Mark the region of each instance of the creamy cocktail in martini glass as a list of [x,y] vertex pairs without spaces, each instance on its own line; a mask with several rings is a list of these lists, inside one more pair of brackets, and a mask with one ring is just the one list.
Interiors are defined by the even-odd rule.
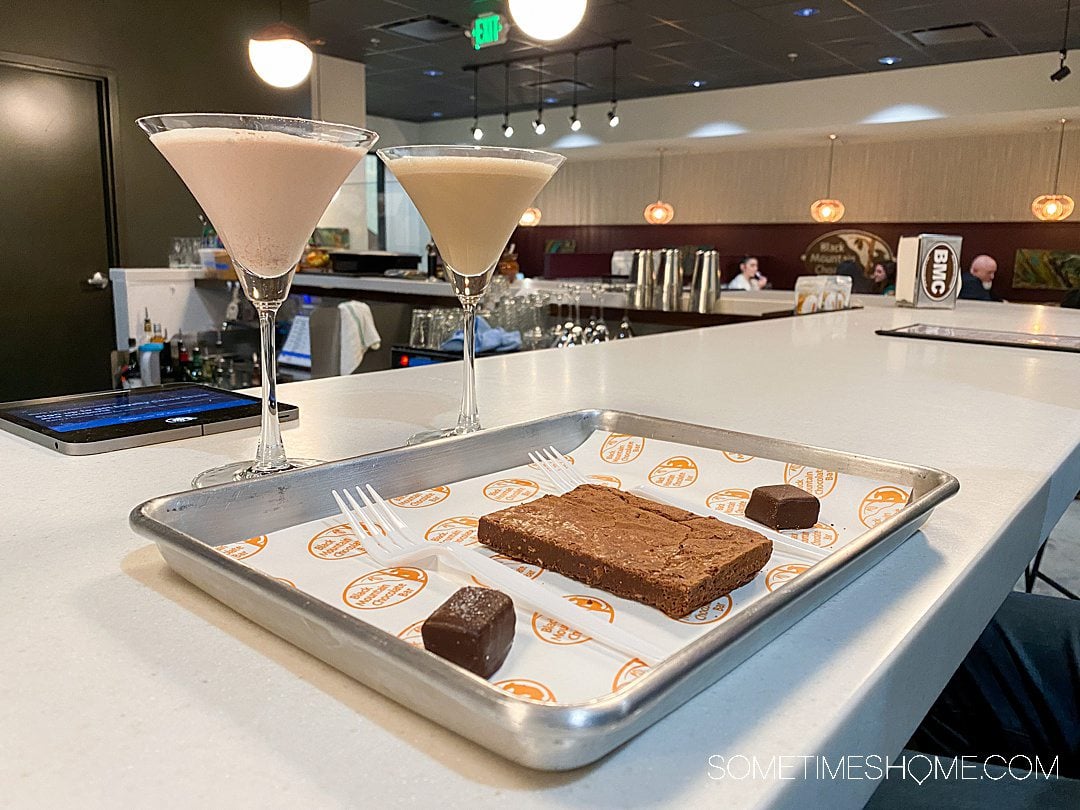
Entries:
[[500,256],[520,218],[565,159],[560,155],[535,150],[476,146],[417,146],[382,149],[378,152],[412,200],[427,225],[447,267],[448,276],[465,311],[464,326],[464,379],[460,413],[456,427],[416,434],[409,443],[480,430],[475,390],[475,316],[478,303],[489,283]]
[[228,465],[201,473],[193,482],[196,487],[276,473],[318,462],[286,458],[277,415],[275,329],[276,312],[288,295],[295,269],[311,235],[335,193],[377,139],[376,133],[351,126],[293,118],[237,114],[169,114],[140,118],[137,123],[180,176],[215,227],[234,264],[245,293],[260,315],[263,412],[261,434],[256,460]]

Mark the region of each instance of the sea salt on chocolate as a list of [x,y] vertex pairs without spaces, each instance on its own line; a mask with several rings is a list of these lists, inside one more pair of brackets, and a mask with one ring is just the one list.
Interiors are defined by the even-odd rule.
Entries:
[[515,616],[513,602],[509,596],[497,590],[475,587],[464,587],[457,591],[431,614],[420,629],[425,649],[485,678],[495,673],[503,663],[512,646],[515,626]]
[[820,502],[818,498],[793,485],[782,484],[754,488],[745,510],[745,517],[777,530],[812,528],[818,520],[820,509]]

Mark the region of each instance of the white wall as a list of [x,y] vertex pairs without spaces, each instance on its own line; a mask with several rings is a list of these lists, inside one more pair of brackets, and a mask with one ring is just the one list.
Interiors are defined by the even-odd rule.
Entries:
[[[366,127],[366,89],[365,66],[360,63],[324,55],[316,55],[310,81],[312,97],[312,116],[317,119]],[[366,174],[364,161],[361,161],[339,190],[318,223],[320,227],[349,228],[351,249],[366,250],[368,245]]]

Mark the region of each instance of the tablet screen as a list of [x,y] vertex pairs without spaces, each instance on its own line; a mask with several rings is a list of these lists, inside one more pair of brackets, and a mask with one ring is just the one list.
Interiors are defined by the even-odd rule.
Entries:
[[[0,426],[5,421],[68,443],[83,443],[229,421],[258,415],[262,407],[255,397],[196,384],[172,384],[159,387],[100,393],[0,405]],[[290,406],[279,403],[280,410],[295,410]]]
[[141,393],[138,389],[106,395],[12,409],[6,413],[43,428],[60,433],[162,419],[169,425],[195,421],[194,414],[221,409],[249,406],[252,400],[223,391],[185,386],[172,390],[163,388]]

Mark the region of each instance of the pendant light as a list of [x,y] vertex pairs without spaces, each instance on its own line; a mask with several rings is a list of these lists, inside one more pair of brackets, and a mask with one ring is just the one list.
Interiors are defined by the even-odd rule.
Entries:
[[544,41],[550,41],[560,39],[571,33],[580,23],[586,10],[587,0],[509,0],[509,12],[514,22],[524,34],[533,39]]
[[543,135],[546,130],[546,126],[543,122],[542,118],[543,108],[543,56],[538,59],[538,72],[539,78],[537,84],[537,117],[533,122],[533,129],[537,135]]
[[644,219],[651,224],[662,225],[670,223],[674,216],[674,209],[672,205],[662,200],[663,161],[663,149],[658,149],[658,190],[657,201],[647,206],[644,210]]
[[612,46],[611,97],[611,105],[607,115],[608,122],[610,127],[614,128],[618,126],[620,122],[620,118],[617,111],[616,72],[617,44]]
[[479,68],[474,69],[473,118],[473,125],[470,130],[473,139],[478,142],[482,140],[484,135],[483,131],[479,125],[478,112],[478,80]]
[[513,136],[514,132],[514,128],[509,122],[509,90],[510,64],[508,61],[505,65],[504,94],[504,117],[502,125],[502,130],[504,137],[509,138]]
[[540,209],[536,207],[528,207],[523,213],[519,221],[519,226],[526,227],[534,227],[540,224],[542,213]]
[[579,54],[575,51],[573,66],[573,80],[572,113],[569,119],[570,123],[570,130],[576,132],[580,130],[582,126],[582,122],[578,117],[578,64]]
[[304,81],[310,74],[313,62],[313,55],[307,39],[301,31],[283,22],[283,5],[279,0],[279,21],[264,27],[251,36],[248,45],[248,56],[253,69],[262,80],[271,86],[283,89],[295,87]]
[[1060,121],[1060,132],[1053,186],[1053,193],[1041,195],[1035,198],[1031,205],[1032,212],[1036,218],[1042,221],[1054,222],[1066,219],[1074,212],[1074,200],[1067,195],[1058,194],[1066,121],[1063,117]]
[[830,134],[828,175],[826,193],[825,198],[816,200],[810,207],[811,216],[815,221],[823,223],[833,223],[841,220],[845,212],[845,207],[842,202],[831,197],[831,187],[833,172],[835,143],[837,138],[837,134]]

